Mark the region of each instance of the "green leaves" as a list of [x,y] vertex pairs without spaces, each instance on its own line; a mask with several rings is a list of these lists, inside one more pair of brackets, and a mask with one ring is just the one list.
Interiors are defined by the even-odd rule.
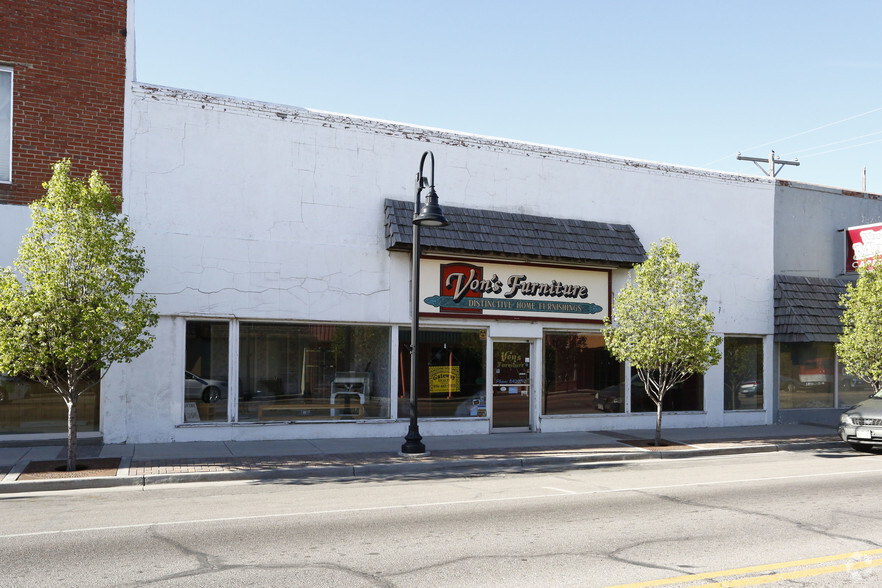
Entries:
[[848,284],[846,292],[840,298],[840,304],[844,309],[841,319],[843,330],[836,345],[836,352],[839,361],[848,373],[861,379],[871,385],[877,394],[882,390],[882,258],[876,257],[873,262],[861,265],[858,269],[859,279],[853,284]]
[[708,299],[700,293],[704,283],[699,277],[699,265],[682,261],[676,243],[668,237],[656,244],[652,244],[646,261],[635,267],[633,279],[628,281],[616,296],[613,304],[612,321],[608,320],[603,332],[607,348],[618,361],[629,361],[637,371],[646,386],[647,392],[658,406],[669,389],[695,373],[705,373],[709,367],[719,362],[720,337],[711,335],[714,324],[714,316],[706,308]]
[[87,182],[70,178],[70,160],[62,160],[54,165],[52,179],[43,185],[47,192],[43,198],[31,205],[33,223],[21,244],[15,265],[17,274],[9,268],[0,270],[0,371],[24,375],[49,385],[67,399],[76,394],[76,385],[87,373],[104,369],[114,362],[127,362],[150,348],[153,338],[147,330],[157,323],[154,298],[134,292],[145,273],[144,251],[134,245],[134,234],[124,216],[117,213],[122,199],[112,194],[97,172],[92,172]]

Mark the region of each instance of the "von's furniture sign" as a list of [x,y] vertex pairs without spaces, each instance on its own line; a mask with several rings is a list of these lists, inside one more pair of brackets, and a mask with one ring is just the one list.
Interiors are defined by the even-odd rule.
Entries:
[[872,224],[846,228],[846,272],[853,272],[867,261],[878,255],[882,255],[882,223]]
[[608,316],[611,298],[611,274],[610,270],[564,268],[554,266],[509,264],[497,262],[472,262],[426,258],[422,262],[420,290],[420,313],[467,317],[479,315],[522,319],[600,322]]

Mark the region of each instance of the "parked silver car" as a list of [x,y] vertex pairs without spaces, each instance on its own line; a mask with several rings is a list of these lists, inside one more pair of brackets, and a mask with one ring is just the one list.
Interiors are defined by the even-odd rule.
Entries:
[[859,451],[867,451],[874,447],[882,447],[882,391],[880,393],[872,396],[849,409],[841,415],[838,431],[841,439]]
[[214,403],[221,399],[227,398],[227,382],[219,380],[204,379],[186,370],[185,375],[185,401],[196,401],[201,400],[206,403]]

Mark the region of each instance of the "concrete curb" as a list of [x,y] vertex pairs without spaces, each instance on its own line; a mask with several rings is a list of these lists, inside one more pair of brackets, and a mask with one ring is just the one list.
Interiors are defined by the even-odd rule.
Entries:
[[620,451],[524,457],[509,457],[484,459],[440,460],[412,461],[393,463],[366,463],[347,465],[304,466],[208,472],[188,472],[164,474],[128,475],[131,459],[122,462],[116,476],[17,481],[18,474],[25,468],[14,468],[0,483],[0,494],[8,494],[81,489],[104,489],[118,487],[140,487],[202,482],[288,480],[351,479],[394,477],[437,474],[454,476],[563,470],[590,466],[594,464],[657,459],[684,459],[723,455],[828,449],[842,449],[842,441],[820,441],[804,442],[794,441],[750,445],[703,448],[697,447],[667,451]]

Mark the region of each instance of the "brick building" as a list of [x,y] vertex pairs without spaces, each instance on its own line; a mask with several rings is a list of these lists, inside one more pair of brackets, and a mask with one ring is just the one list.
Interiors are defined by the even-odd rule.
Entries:
[[[43,196],[43,183],[49,180],[53,163],[63,158],[72,158],[74,177],[86,177],[93,170],[98,170],[115,193],[122,193],[125,100],[134,62],[126,56],[133,44],[127,32],[130,13],[128,0],[0,0],[0,268],[11,265],[30,220],[27,205]],[[0,435],[62,434],[66,429],[66,407],[54,393],[34,383],[0,373]],[[84,437],[98,435],[100,423],[100,392],[85,395],[79,403],[78,426]]]
[[125,0],[0,0],[0,156],[0,204],[27,204],[43,195],[42,183],[49,179],[51,165],[60,158],[71,157],[74,176],[84,176],[93,170],[99,171],[115,193],[122,192],[123,133],[126,74],[126,21],[127,4]]

